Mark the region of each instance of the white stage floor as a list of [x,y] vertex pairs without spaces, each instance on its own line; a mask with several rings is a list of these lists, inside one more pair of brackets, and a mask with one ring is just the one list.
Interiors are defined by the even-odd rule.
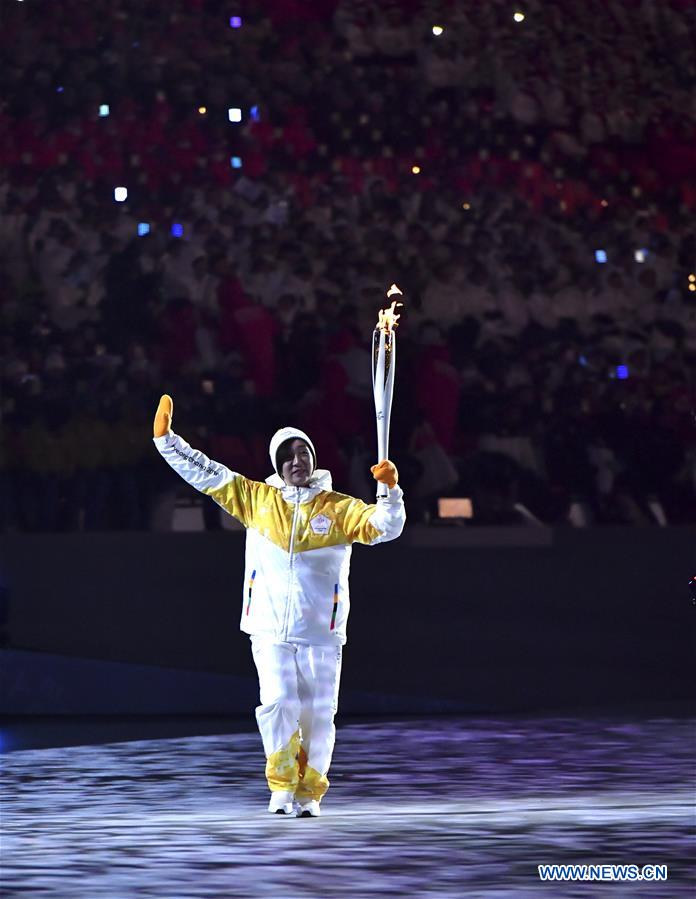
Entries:
[[[247,733],[11,752],[3,758],[2,843],[2,896],[182,899],[186,897],[299,897],[542,896],[692,896],[696,894],[696,846],[694,842],[694,721],[670,719],[438,719],[340,726],[329,791],[320,819],[290,819],[268,814],[259,736]],[[540,883],[537,864],[667,864],[669,880],[659,883]]]

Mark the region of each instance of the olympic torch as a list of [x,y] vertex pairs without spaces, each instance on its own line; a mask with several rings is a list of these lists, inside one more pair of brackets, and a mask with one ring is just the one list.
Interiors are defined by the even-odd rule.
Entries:
[[[372,373],[377,432],[377,463],[388,458],[390,421],[394,385],[396,361],[396,342],[395,329],[398,325],[399,315],[394,311],[402,304],[394,300],[388,309],[380,310],[377,324],[373,335]],[[387,298],[397,295],[402,295],[402,291],[393,283],[387,292]],[[388,486],[380,482],[377,489],[377,497],[388,495]]]

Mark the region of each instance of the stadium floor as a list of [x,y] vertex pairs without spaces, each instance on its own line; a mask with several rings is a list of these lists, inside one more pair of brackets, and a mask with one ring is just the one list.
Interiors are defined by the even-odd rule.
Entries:
[[[696,885],[693,761],[695,724],[691,719],[664,718],[632,719],[617,716],[592,718],[425,719],[340,725],[328,792],[320,819],[294,819],[268,815],[260,738],[253,732],[13,751],[3,758],[2,843],[2,897],[163,897],[264,897],[481,896],[694,896]],[[669,880],[661,883],[540,883],[536,865],[546,863],[667,864]]]

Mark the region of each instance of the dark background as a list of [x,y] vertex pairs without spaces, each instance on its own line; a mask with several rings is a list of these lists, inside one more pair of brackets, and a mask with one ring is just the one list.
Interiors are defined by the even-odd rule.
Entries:
[[[695,529],[607,529],[603,531],[492,529],[487,531],[443,530],[412,528],[396,543],[373,548],[356,547],[353,557],[349,640],[344,659],[342,710],[357,714],[397,711],[524,711],[683,702],[693,698],[694,612],[687,589]],[[93,701],[102,714],[160,710],[188,714],[242,714],[255,704],[254,672],[247,637],[238,631],[244,535],[242,534],[10,536],[0,542],[9,647],[19,652],[5,654],[6,710],[17,712],[17,702],[44,714],[94,712]],[[115,666],[84,662],[84,680],[66,692],[55,685],[65,677],[60,656],[129,664]],[[37,669],[42,669],[30,699],[18,673]],[[219,677],[200,679],[202,671]],[[116,689],[114,703],[104,701]]]
[[[696,379],[696,135],[693,100],[696,75],[694,4],[686,0],[638,4],[628,0],[521,4],[524,22],[507,3],[258,0],[231,10],[218,0],[68,0],[53,2],[3,3],[0,94],[0,529],[25,533],[165,530],[159,499],[177,488],[149,443],[152,416],[161,392],[175,397],[177,431],[213,458],[255,479],[267,476],[269,434],[291,422],[311,435],[338,488],[354,495],[373,495],[368,466],[375,461],[369,347],[376,316],[392,280],[405,292],[391,438],[413,521],[431,521],[440,495],[472,497],[475,525],[524,524],[519,504],[546,525],[679,525],[696,523],[694,398]],[[114,200],[117,186],[129,190],[125,202]],[[241,122],[230,122],[228,109],[241,109]]]

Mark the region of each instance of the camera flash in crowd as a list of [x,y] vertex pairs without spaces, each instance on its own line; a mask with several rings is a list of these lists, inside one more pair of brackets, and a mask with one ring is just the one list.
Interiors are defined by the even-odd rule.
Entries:
[[124,202],[128,196],[128,192],[127,187],[119,186],[114,189],[114,200],[117,202]]
[[99,107],[99,116],[104,117],[109,116],[110,112],[110,108],[108,104],[101,104]]
[[242,118],[242,112],[241,108],[228,108],[228,118],[230,122],[241,122]]
[[432,28],[432,32],[434,36],[439,36],[443,34],[444,29],[442,26],[438,25],[434,25]]
[[520,23],[525,20],[525,16],[521,11],[517,11],[513,14],[513,18],[515,22]]
[[595,258],[597,263],[602,264],[607,262],[607,255],[606,251],[602,249],[595,250]]
[[468,202],[464,202],[462,205],[462,208],[467,211],[470,210],[471,207],[469,203]]
[[149,223],[143,222],[139,222],[137,228],[137,232],[138,236],[144,236],[150,233],[150,227]]
[[639,263],[643,263],[647,260],[648,250],[644,248],[639,248],[634,251],[634,257],[635,261]]
[[230,159],[230,164],[232,168],[238,169],[242,167],[242,159],[238,156],[232,156]]
[[198,109],[198,113],[201,115],[205,115],[207,112],[207,107],[203,106],[200,106]]
[[230,27],[235,28],[242,28],[242,18],[238,16],[231,16],[229,20]]
[[411,170],[413,174],[419,174],[421,171],[420,166],[416,165],[414,165]]

